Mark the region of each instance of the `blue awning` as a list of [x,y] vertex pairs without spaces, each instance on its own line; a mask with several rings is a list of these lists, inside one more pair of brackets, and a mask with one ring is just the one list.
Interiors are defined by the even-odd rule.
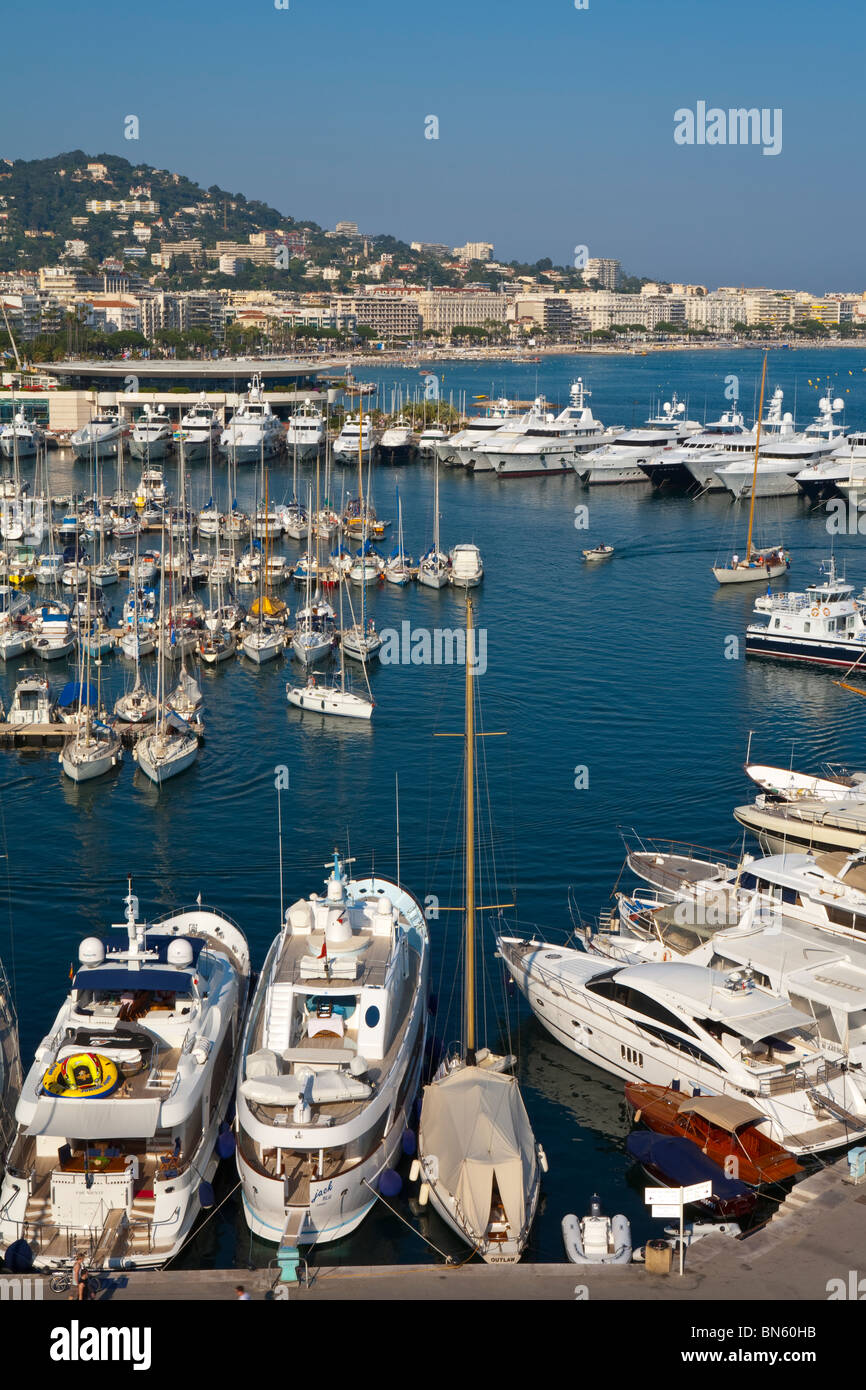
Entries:
[[626,1138],[627,1152],[640,1163],[652,1166],[674,1186],[685,1187],[708,1180],[712,1181],[714,1197],[726,1200],[745,1194],[749,1190],[745,1183],[726,1176],[722,1168],[710,1158],[692,1141],[682,1136],[667,1136],[651,1131],[635,1131]]
[[64,687],[57,701],[58,706],[65,709],[77,704],[81,696],[82,703],[94,707],[97,703],[97,694],[96,687],[91,683],[84,685],[78,682],[69,682]]
[[139,991],[163,991],[181,994],[191,993],[191,976],[185,971],[145,965],[141,970],[131,970],[118,966],[82,967],[76,974],[73,981],[73,989],[92,990],[116,993],[133,993]]

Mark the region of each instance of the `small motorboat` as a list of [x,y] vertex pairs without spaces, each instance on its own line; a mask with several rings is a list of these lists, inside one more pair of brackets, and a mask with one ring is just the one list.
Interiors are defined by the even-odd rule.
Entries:
[[632,1241],[630,1223],[624,1215],[608,1217],[603,1214],[599,1197],[594,1194],[591,1200],[590,1214],[582,1219],[572,1214],[566,1215],[562,1221],[562,1234],[568,1261],[577,1264],[628,1264],[632,1259]]
[[[737,1222],[705,1222],[684,1223],[683,1248],[686,1249],[698,1240],[711,1235],[720,1235],[735,1239],[743,1233]],[[676,1252],[679,1247],[679,1230],[673,1227],[664,1227],[664,1242]],[[645,1247],[637,1247],[633,1253],[634,1263],[645,1263]]]
[[586,549],[582,551],[585,561],[592,563],[608,559],[614,555],[614,547],[606,544],[602,544],[590,549]]
[[707,1181],[712,1181],[712,1196],[695,1204],[716,1218],[733,1219],[749,1216],[754,1210],[758,1200],[756,1192],[740,1180],[727,1176],[723,1168],[701,1151],[695,1143],[683,1136],[662,1134],[646,1130],[632,1132],[625,1142],[629,1155],[637,1161],[652,1180],[663,1186],[676,1189]]

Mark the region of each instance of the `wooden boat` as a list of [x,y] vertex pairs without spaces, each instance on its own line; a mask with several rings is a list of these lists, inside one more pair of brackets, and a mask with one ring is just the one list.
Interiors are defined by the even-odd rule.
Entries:
[[687,1096],[680,1091],[658,1085],[628,1082],[625,1088],[627,1102],[634,1112],[634,1118],[658,1133],[683,1136],[693,1142],[728,1174],[753,1187],[783,1181],[803,1171],[793,1155],[757,1128],[766,1118],[756,1107],[736,1097],[707,1095]]
[[720,1166],[684,1136],[659,1133],[649,1130],[637,1130],[628,1135],[626,1145],[628,1154],[639,1163],[650,1178],[662,1186],[673,1188],[686,1187],[709,1180],[713,1184],[711,1196],[695,1205],[714,1216],[726,1219],[735,1219],[751,1215],[757,1204],[758,1194],[741,1180],[728,1177]]
[[614,552],[614,547],[603,544],[594,548],[581,551],[586,562],[595,562],[607,559],[613,556]]

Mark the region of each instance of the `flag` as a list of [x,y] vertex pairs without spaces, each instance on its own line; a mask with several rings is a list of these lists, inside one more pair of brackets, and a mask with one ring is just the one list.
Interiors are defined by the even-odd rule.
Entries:
[[319,954],[318,959],[322,959],[326,957],[326,941],[323,941],[323,945]]

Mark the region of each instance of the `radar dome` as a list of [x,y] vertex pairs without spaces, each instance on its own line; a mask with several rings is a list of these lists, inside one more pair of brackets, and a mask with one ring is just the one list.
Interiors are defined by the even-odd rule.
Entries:
[[100,939],[93,937],[88,937],[81,941],[79,948],[79,960],[82,965],[91,966],[102,964],[105,958],[105,947]]
[[844,400],[838,397],[833,400],[833,410],[840,410],[844,408]]
[[670,412],[671,408],[671,403],[667,400],[663,405],[663,410],[666,412]]
[[830,407],[830,402],[828,397],[822,397],[819,401],[819,407],[822,411],[826,411]]
[[167,948],[166,956],[167,962],[171,965],[179,967],[187,967],[191,965],[193,960],[193,950],[190,942],[182,937],[170,942]]

